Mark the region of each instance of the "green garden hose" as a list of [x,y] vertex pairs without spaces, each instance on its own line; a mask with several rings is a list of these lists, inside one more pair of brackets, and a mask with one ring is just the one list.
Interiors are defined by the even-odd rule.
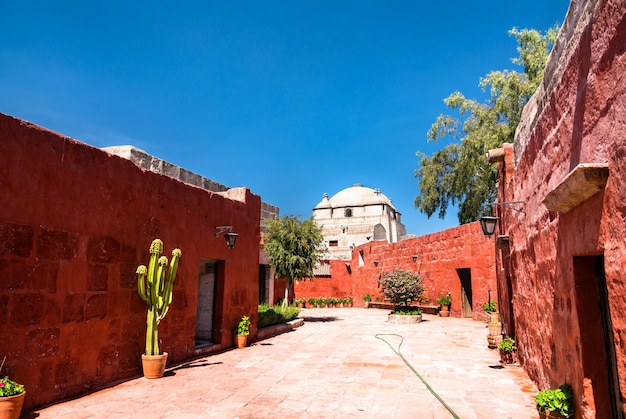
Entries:
[[[392,350],[395,353],[402,359],[405,364],[422,382],[430,392],[450,413],[455,419],[459,419],[459,417],[445,402],[430,386],[424,379],[415,369],[405,358],[401,353],[400,348],[403,342],[403,336],[396,334],[376,334],[375,337],[381,340],[387,344]],[[396,350],[388,341],[380,336],[395,336],[400,338],[401,340]]]

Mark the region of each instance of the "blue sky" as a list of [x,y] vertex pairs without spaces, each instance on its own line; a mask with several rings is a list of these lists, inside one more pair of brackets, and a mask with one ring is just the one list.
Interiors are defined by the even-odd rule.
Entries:
[[201,1],[109,1],[105,2],[0,0],[0,111],[41,125],[97,147],[131,144],[151,154],[231,187],[246,186],[268,203],[279,206],[282,214],[309,217],[325,191],[331,196],[356,182],[382,191],[400,211],[408,233],[422,235],[459,224],[454,210],[443,220],[427,217],[414,208],[414,197],[420,192],[413,174],[418,165],[417,150],[430,154],[445,144],[426,142],[426,132],[439,114],[448,112],[442,100],[457,89],[470,98],[483,99],[478,80],[492,70],[517,69],[509,60],[517,54],[515,40],[506,33],[513,27],[545,30],[566,18],[568,0],[491,1],[476,2],[358,1]]

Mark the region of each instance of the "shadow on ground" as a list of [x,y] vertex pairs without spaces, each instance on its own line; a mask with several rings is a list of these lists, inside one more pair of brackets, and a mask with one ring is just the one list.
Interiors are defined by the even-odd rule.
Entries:
[[302,316],[305,322],[311,322],[309,323],[320,322],[329,322],[340,321],[343,319],[334,316],[322,317],[316,317],[310,316],[312,317],[306,316]]

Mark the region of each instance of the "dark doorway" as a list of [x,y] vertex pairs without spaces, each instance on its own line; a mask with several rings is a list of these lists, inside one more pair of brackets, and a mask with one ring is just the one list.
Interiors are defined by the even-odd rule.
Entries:
[[210,259],[201,259],[199,266],[198,295],[197,304],[196,327],[196,346],[211,342],[213,339],[212,331],[213,327],[214,314],[216,266],[215,261]]
[[584,257],[574,257],[574,275],[577,299],[577,311],[580,328],[583,374],[591,381],[594,401],[585,401],[596,406],[596,418],[624,418],[616,363],[615,346],[613,338],[613,330],[607,291],[603,256],[586,256]]
[[472,287],[471,280],[471,269],[467,268],[463,268],[461,269],[457,269],[457,273],[459,277],[461,286],[462,317],[473,317]]
[[259,304],[270,304],[270,265],[260,265],[259,270]]

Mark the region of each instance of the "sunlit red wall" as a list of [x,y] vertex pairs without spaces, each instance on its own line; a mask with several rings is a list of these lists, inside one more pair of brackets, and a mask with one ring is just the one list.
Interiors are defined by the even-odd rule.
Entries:
[[[316,278],[311,282],[302,282],[295,287],[296,298],[321,297],[342,297],[346,294],[353,297],[355,307],[364,307],[363,295],[370,294],[373,301],[378,297],[383,298],[377,282],[383,272],[398,268],[413,271],[422,275],[426,287],[425,298],[431,304],[436,305],[436,299],[443,294],[452,293],[451,315],[459,317],[462,315],[461,299],[461,285],[458,269],[469,269],[471,273],[472,303],[472,318],[485,319],[481,306],[488,300],[491,289],[491,299],[497,299],[493,248],[495,239],[487,239],[483,234],[478,222],[475,222],[428,235],[409,239],[394,243],[383,241],[373,241],[354,248],[351,261],[332,261],[331,278]],[[350,268],[345,267],[347,262]]]
[[[148,250],[152,239],[163,239],[166,257],[178,246],[183,252],[174,289],[173,303],[167,316],[160,325],[161,350],[168,352],[170,363],[193,357],[196,319],[199,266],[201,257],[217,260],[222,268],[216,301],[214,340],[224,347],[232,346],[234,327],[242,314],[252,315],[255,325],[258,297],[260,198],[246,189],[234,190],[235,200],[139,168],[130,162],[56,133],[6,115],[0,115],[0,259],[0,358],[8,356],[2,374],[9,370],[12,378],[27,387],[26,409],[85,392],[107,383],[141,373],[141,354],[145,348],[146,306],[138,296],[135,272],[137,266],[148,262]],[[231,224],[239,235],[234,249],[228,249],[222,236],[216,238],[214,226]]]
[[[626,332],[626,184],[626,59],[626,4],[622,1],[573,1],[553,54],[546,68],[546,77],[539,92],[526,107],[513,147],[506,147],[507,157],[500,165],[500,202],[521,201],[525,203],[523,213],[500,209],[500,229],[510,236],[510,254],[500,255],[497,263],[499,289],[512,297],[511,314],[505,321],[514,323],[519,360],[540,389],[555,388],[564,383],[572,384],[578,417],[617,417],[610,409],[607,370],[607,346],[615,350],[618,388],[617,398],[626,396],[626,349],[624,343]],[[605,187],[568,211],[549,210],[543,201],[579,164],[608,163],[609,176]],[[602,331],[599,292],[602,287],[607,294],[610,325],[607,332],[615,344],[605,343]],[[601,263],[606,279],[605,285],[597,280],[597,260]],[[567,187],[570,193],[577,193],[581,183]]]

